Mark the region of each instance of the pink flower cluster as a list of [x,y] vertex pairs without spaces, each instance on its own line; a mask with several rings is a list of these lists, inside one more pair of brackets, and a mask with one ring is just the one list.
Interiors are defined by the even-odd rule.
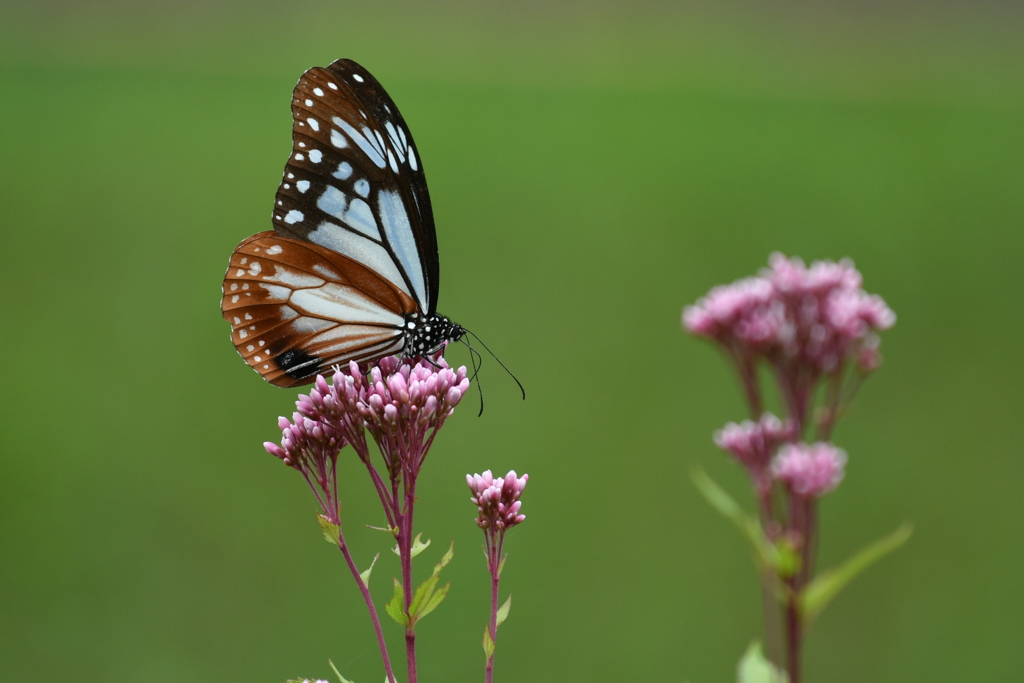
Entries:
[[475,523],[482,529],[496,531],[503,531],[513,527],[525,520],[525,515],[519,513],[521,506],[520,497],[529,478],[526,474],[519,478],[514,470],[510,471],[503,477],[494,478],[489,469],[482,474],[466,475],[466,481],[473,494],[470,501],[478,506],[478,516]]
[[282,435],[280,446],[270,442],[263,444],[266,450],[301,472],[320,502],[325,514],[334,522],[337,517],[337,499],[335,467],[338,454],[345,445],[351,445],[370,470],[382,498],[393,504],[386,487],[373,470],[366,435],[368,430],[379,447],[393,480],[413,483],[436,434],[470,386],[465,366],[453,371],[439,354],[435,358],[415,360],[385,357],[365,377],[354,362],[346,370],[336,367],[331,383],[319,375],[310,394],[299,396],[292,422],[283,417],[278,420]]
[[862,288],[862,278],[851,261],[844,259],[839,262],[817,261],[806,267],[802,260],[775,253],[769,258],[769,267],[758,275],[714,288],[695,304],[684,308],[683,325],[692,333],[719,341],[740,358],[764,357],[776,363],[793,362],[810,364],[818,373],[828,373],[838,369],[845,360],[851,359],[864,371],[871,371],[880,363],[876,333],[895,324],[895,314],[879,296],[867,294]]
[[346,372],[337,367],[330,384],[320,375],[309,395],[301,395],[296,405],[299,413],[319,423],[333,427],[354,447],[364,461],[369,457],[364,431],[368,430],[383,452],[389,469],[398,464],[417,470],[435,433],[452,413],[468,389],[470,383],[464,366],[453,371],[439,354],[435,359],[403,359],[393,356],[382,359],[364,376],[356,363],[351,362]]
[[843,478],[847,456],[845,451],[825,442],[809,444],[801,443],[782,445],[771,466],[773,475],[780,481],[796,496],[807,499],[819,497],[834,489]]
[[307,418],[296,411],[291,421],[282,416],[278,420],[278,425],[282,432],[281,446],[265,441],[264,446],[269,453],[283,460],[286,465],[301,471],[325,469],[328,461],[334,460],[345,444],[345,439],[337,430],[330,426]]
[[365,393],[357,406],[364,423],[390,463],[398,456],[406,461],[406,466],[418,470],[435,433],[452,414],[470,385],[465,366],[453,372],[442,357],[438,356],[433,362],[423,358],[414,363],[389,356],[372,368],[366,381]]
[[739,424],[732,422],[727,423],[723,429],[715,432],[714,437],[715,444],[732,455],[755,475],[766,469],[776,448],[784,442],[793,440],[797,436],[795,424],[790,420],[784,422],[770,413],[764,413],[757,423],[747,419]]

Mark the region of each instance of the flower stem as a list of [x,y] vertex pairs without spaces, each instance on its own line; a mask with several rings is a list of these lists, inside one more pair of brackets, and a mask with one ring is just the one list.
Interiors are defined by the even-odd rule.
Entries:
[[413,509],[415,498],[414,492],[415,480],[410,477],[405,480],[405,502],[404,509],[399,516],[399,526],[400,530],[398,541],[402,572],[404,599],[404,611],[409,620],[409,624],[405,629],[406,652],[409,683],[417,683],[417,674],[415,644],[415,628],[410,611],[413,597],[411,556],[413,528]]
[[344,540],[339,531],[339,540],[338,545],[354,578],[359,587],[370,614],[376,634],[388,681],[392,683],[397,683],[391,664],[380,622],[367,585],[363,581],[361,576]]
[[798,596],[797,590],[793,590],[790,594],[788,601],[786,613],[788,659],[788,683],[800,683],[800,651],[802,632],[797,604]]
[[[499,599],[499,586],[500,576],[497,570],[497,565],[490,561],[491,566],[491,611],[489,629],[492,643],[496,643],[498,603]],[[494,653],[492,652],[487,661],[486,666],[486,683],[492,683]]]

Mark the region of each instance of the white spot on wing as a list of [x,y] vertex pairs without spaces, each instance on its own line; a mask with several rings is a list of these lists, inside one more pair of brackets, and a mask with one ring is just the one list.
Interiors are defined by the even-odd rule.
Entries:
[[[379,134],[375,137],[370,135],[370,129],[363,127],[362,134],[342,118],[335,116],[331,118],[334,124],[339,126],[350,139],[369,157],[372,162],[380,168],[384,168],[386,164],[383,148],[382,141],[378,140]],[[332,144],[334,144],[335,131],[332,128]]]
[[379,240],[380,234],[376,221],[369,206],[362,199],[356,198],[350,201],[348,196],[333,186],[329,186],[317,201],[317,207],[326,213],[342,221],[345,225],[366,235]]
[[301,180],[296,183],[297,188],[301,193],[305,193],[309,189],[310,185],[310,181],[306,180]]
[[292,291],[289,287],[265,283],[261,283],[259,286],[269,292],[273,298],[279,301],[287,301],[291,295]]
[[416,155],[412,146],[410,145],[408,149],[409,164],[414,171],[418,170],[418,166],[417,159]]
[[379,238],[380,234],[374,217],[372,211],[367,203],[361,199],[356,198],[351,201],[345,216],[345,222],[352,227],[369,236]]
[[321,97],[325,94],[324,93],[322,89],[318,87],[315,87],[313,91],[316,96]]
[[339,149],[344,148],[348,146],[348,142],[346,138],[336,129],[331,129],[331,144]]
[[273,245],[268,248],[266,253],[269,255],[276,255],[282,253],[283,250],[281,246],[277,245]]
[[369,192],[370,188],[369,182],[365,179],[360,179],[355,183],[354,188],[359,195],[365,198],[368,197]]
[[[278,266],[273,274],[264,276],[263,281],[285,285],[289,288],[294,290],[297,289],[322,286],[325,282],[321,278],[289,268]],[[287,296],[278,298],[287,298]]]
[[353,77],[357,82],[362,83],[364,82],[364,78],[359,74],[354,74]]
[[308,155],[310,159],[313,163],[319,163],[322,159],[322,152],[319,150],[314,149],[314,150],[309,151]]
[[284,222],[290,224],[294,224],[303,220],[304,220],[304,214],[300,211],[292,209],[284,218]]
[[333,176],[342,180],[346,180],[352,175],[353,169],[351,165],[346,161],[342,161],[339,165],[337,169],[333,174]]
[[309,99],[306,99],[304,102],[305,106],[307,106],[308,107],[313,105],[313,101]]
[[309,117],[307,121],[313,130],[319,132],[319,123],[315,118]]

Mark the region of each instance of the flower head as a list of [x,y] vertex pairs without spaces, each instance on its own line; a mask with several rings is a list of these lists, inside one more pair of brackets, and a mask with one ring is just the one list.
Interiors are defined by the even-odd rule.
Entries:
[[843,478],[847,456],[845,452],[829,443],[819,442],[808,444],[807,443],[787,444],[781,447],[771,465],[772,474],[795,495],[805,498],[817,498],[834,489]]
[[282,432],[281,445],[265,441],[264,448],[271,454],[283,460],[285,464],[299,471],[315,494],[325,516],[332,522],[338,523],[338,511],[336,477],[336,464],[339,453],[346,444],[346,440],[342,433],[330,425],[304,416],[296,411],[291,421],[280,416],[278,425]]
[[278,418],[278,425],[282,432],[281,442],[280,446],[272,442],[264,442],[264,448],[271,454],[283,460],[286,465],[303,472],[317,472],[326,471],[328,464],[336,460],[338,454],[346,443],[344,437],[332,427],[316,420],[310,419],[296,412],[290,421],[283,416]]
[[836,371],[849,358],[864,371],[871,371],[879,362],[876,332],[890,328],[895,322],[895,315],[879,296],[867,294],[862,288],[862,277],[850,260],[813,262],[808,268],[801,259],[774,253],[769,260],[769,267],[756,276],[742,279],[728,285],[717,286],[695,304],[684,309],[683,324],[691,333],[714,339],[746,358],[763,357],[775,363],[798,363],[817,373]]
[[478,506],[478,516],[475,521],[480,528],[494,532],[502,532],[517,525],[525,520],[525,515],[520,514],[521,504],[520,497],[529,478],[526,473],[520,478],[514,470],[510,471],[503,477],[494,478],[489,469],[482,474],[466,475],[466,481],[473,494],[470,501]]
[[755,474],[763,471],[768,467],[772,454],[779,445],[796,437],[795,426],[789,419],[785,423],[771,413],[764,413],[757,423],[747,419],[739,424],[732,422],[727,423],[723,429],[715,432],[714,441],[717,446],[729,453]]
[[330,384],[321,376],[317,377],[315,387],[308,396],[300,396],[297,406],[299,413],[333,427],[351,443],[365,462],[369,457],[364,430],[368,430],[383,454],[389,471],[397,467],[417,472],[436,432],[452,413],[470,386],[465,366],[453,371],[439,354],[431,359],[404,359],[393,356],[383,358],[364,376],[356,362],[352,361],[346,369],[336,368]]
[[[364,423],[383,453],[390,469],[400,466],[408,472],[417,472],[437,432],[452,413],[470,386],[465,366],[451,370],[442,356],[438,355],[435,359],[400,359],[392,356],[381,360],[364,379],[365,391],[357,406]],[[350,372],[356,374],[357,368],[353,362]]]

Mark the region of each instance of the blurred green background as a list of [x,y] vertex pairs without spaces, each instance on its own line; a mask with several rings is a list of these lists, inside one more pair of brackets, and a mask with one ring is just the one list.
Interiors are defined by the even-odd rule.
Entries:
[[[436,541],[419,568],[424,572],[454,537],[450,598],[420,628],[422,680],[467,681],[481,679],[488,581],[463,475],[489,468],[530,473],[525,524],[510,536],[504,586],[516,602],[499,640],[497,681],[732,681],[736,660],[761,627],[757,579],[742,539],[697,495],[687,473],[697,463],[746,502],[745,477],[710,444],[712,431],[745,412],[728,367],[712,348],[680,331],[679,310],[714,285],[755,272],[774,249],[809,259],[851,257],[900,318],[882,340],[886,359],[835,436],[850,453],[847,480],[823,505],[822,566],[830,566],[907,519],[917,527],[909,544],[858,579],[815,624],[807,643],[808,682],[1018,681],[1024,668],[1024,472],[1020,436],[1024,192],[1024,12],[1008,3],[927,4],[818,2],[372,4],[304,1],[243,4],[20,3],[0,5],[0,278],[3,454],[0,460],[0,680],[278,683],[296,675],[328,677],[327,658],[360,683],[382,676],[365,610],[339,556],[320,538],[311,498],[298,476],[261,450],[297,393],[267,386],[238,359],[218,309],[220,281],[234,245],[270,225],[271,204],[290,145],[290,92],[302,70],[344,56],[361,61],[387,86],[414,132],[431,184],[442,260],[441,311],[480,334],[528,387],[528,401],[490,359],[483,372],[488,410],[478,419],[475,393],[441,433],[421,481],[419,528]],[[388,543],[361,525],[380,523],[364,473],[347,461],[342,484],[348,535],[363,566]],[[378,604],[386,599],[398,561],[387,552],[373,575]]]

